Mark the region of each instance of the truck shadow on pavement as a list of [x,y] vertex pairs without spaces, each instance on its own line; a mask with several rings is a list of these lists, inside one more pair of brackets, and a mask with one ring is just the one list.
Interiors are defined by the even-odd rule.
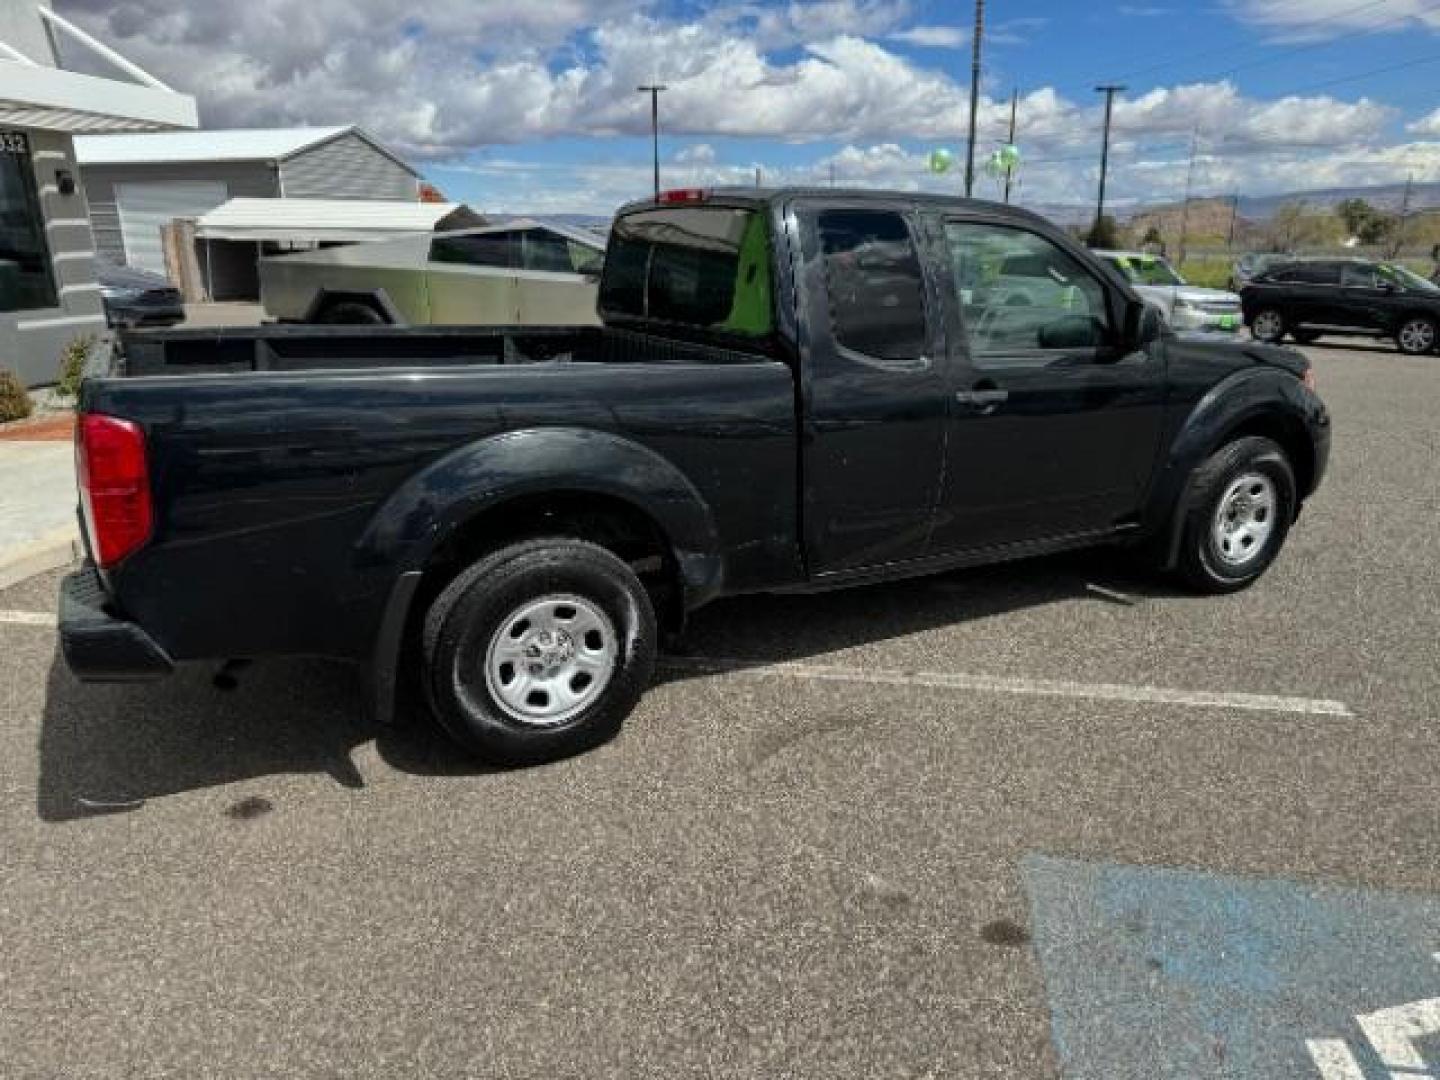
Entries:
[[[363,788],[366,782],[352,754],[370,742],[384,765],[413,775],[474,777],[492,771],[466,758],[413,703],[402,709],[400,724],[383,728],[368,719],[355,669],[340,663],[297,659],[265,661],[244,669],[233,690],[216,689],[216,665],[185,665],[166,681],[136,685],[84,685],[73,679],[57,651],[49,671],[39,747],[38,814],[48,823],[137,810],[153,798],[270,776],[324,772],[345,787]],[[819,658],[828,653],[1021,610],[1081,599],[1124,606],[1148,596],[1176,596],[1163,582],[1130,571],[1124,554],[1098,551],[825,594],[733,599],[698,612],[676,655],[724,659],[757,665]],[[663,664],[656,682],[675,683],[707,673]]]

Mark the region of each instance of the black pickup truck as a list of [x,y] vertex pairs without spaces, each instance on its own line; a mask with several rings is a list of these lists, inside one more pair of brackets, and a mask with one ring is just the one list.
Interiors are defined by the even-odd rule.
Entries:
[[1127,543],[1206,592],[1246,587],[1270,565],[1327,465],[1330,425],[1304,357],[1286,347],[1172,335],[1123,280],[1043,219],[1009,207],[945,198],[860,191],[677,191],[621,209],[614,226],[599,296],[603,327],[420,329],[286,327],[128,333],[110,376],[84,383],[77,445],[84,530],[91,561],[62,587],[61,634],[68,665],[84,680],[163,677],[179,661],[314,653],[356,662],[382,719],[390,715],[402,674],[414,674],[441,725],[470,750],[490,760],[525,764],[576,752],[614,734],[647,685],[661,634],[679,631],[688,612],[724,594],[828,589],[1103,543]]

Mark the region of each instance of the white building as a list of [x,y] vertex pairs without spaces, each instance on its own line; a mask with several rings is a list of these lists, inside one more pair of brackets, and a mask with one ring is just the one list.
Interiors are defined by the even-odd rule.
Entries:
[[[76,153],[99,253],[112,261],[161,273],[167,270],[160,239],[161,229],[175,219],[197,219],[234,199],[336,200],[418,202],[421,180],[416,170],[360,127],[346,126],[319,128],[210,130],[194,132],[88,136],[76,139]],[[217,251],[216,282],[221,288],[217,299],[254,298],[256,253],[253,249]]]
[[[87,205],[71,141],[76,134],[193,129],[198,125],[195,99],[172,89],[35,0],[0,0],[0,366],[17,371],[28,386],[54,382],[63,345],[77,336],[104,331],[104,319],[93,263],[94,248]],[[85,50],[118,72],[117,78],[104,78],[63,68],[61,42],[67,51]]]

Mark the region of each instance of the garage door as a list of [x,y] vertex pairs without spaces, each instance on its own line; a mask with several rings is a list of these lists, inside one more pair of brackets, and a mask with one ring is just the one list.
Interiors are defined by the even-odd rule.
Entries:
[[176,182],[172,183],[124,183],[116,185],[116,202],[127,264],[164,274],[166,270],[160,231],[174,219],[198,217],[227,201],[228,191],[224,182]]

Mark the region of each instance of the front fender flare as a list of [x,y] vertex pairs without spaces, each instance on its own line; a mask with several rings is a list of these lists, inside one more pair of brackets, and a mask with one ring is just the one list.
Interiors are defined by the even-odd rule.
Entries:
[[[1147,503],[1147,533],[1166,535],[1165,565],[1174,566],[1189,505],[1191,476],[1201,463],[1230,439],[1230,435],[1256,420],[1275,418],[1302,428],[1313,442],[1317,428],[1327,428],[1329,421],[1322,404],[1291,373],[1275,368],[1258,366],[1233,373],[1208,391],[1179,426]],[[1301,491],[1301,499],[1310,492]]]

